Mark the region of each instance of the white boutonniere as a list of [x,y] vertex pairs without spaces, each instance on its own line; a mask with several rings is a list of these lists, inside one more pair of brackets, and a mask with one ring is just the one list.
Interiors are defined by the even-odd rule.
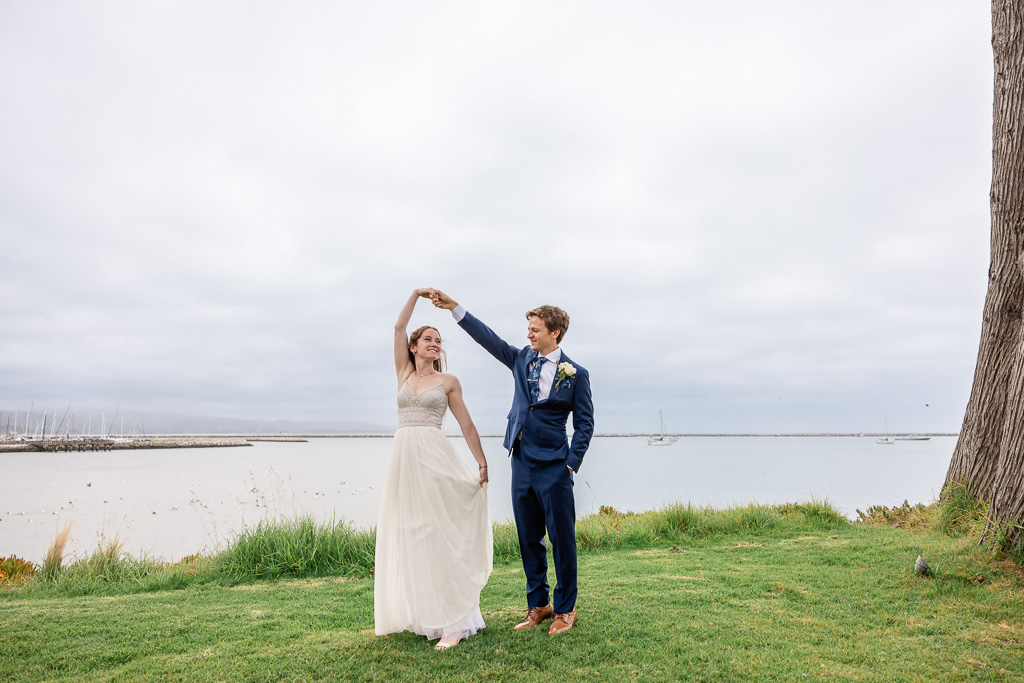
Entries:
[[561,382],[572,377],[576,374],[576,369],[570,362],[563,362],[558,364],[556,377],[555,388],[556,392],[560,385]]

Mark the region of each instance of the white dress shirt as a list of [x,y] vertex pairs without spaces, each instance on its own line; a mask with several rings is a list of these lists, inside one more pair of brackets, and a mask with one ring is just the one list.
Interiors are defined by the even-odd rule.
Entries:
[[[554,382],[557,371],[557,365],[562,355],[561,349],[556,347],[553,351],[546,355],[547,362],[542,365],[540,372],[538,402],[548,398]],[[528,373],[538,361],[535,360],[528,365]]]

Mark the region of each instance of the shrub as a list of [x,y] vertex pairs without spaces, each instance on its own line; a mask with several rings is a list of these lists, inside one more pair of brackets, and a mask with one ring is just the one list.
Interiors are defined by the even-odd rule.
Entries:
[[696,508],[689,504],[674,503],[659,510],[652,514],[655,528],[661,535],[674,538],[683,535],[702,537],[708,534],[711,530],[706,512]]
[[951,536],[961,536],[978,531],[984,524],[989,511],[989,504],[985,501],[974,497],[963,483],[948,484],[943,490],[938,507],[938,526],[940,531]]
[[376,531],[357,530],[344,522],[335,521],[319,523],[309,515],[293,519],[263,520],[255,527],[245,529],[234,538],[227,550],[219,555],[215,564],[217,570],[237,580],[252,579],[260,577],[303,576],[336,573],[353,576],[368,576],[373,571]]
[[36,574],[36,567],[30,562],[13,555],[10,557],[0,557],[0,586],[12,586],[25,583]]
[[809,502],[801,503],[789,503],[781,505],[777,508],[782,515],[798,515],[814,526],[829,529],[849,524],[849,520],[841,513],[829,504],[826,500],[820,501],[812,498]]
[[870,506],[866,513],[857,508],[858,522],[872,526],[891,526],[899,528],[918,528],[927,526],[930,513],[928,507],[922,504],[910,505],[906,499],[901,506],[890,507],[878,505]]

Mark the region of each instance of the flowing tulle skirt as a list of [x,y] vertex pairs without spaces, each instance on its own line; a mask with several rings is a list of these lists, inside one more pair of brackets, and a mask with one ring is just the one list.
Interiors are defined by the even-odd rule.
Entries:
[[401,427],[396,433],[385,477],[377,528],[375,568],[375,633],[381,635],[408,630],[432,639],[467,631],[472,635],[485,626],[479,607],[479,597],[492,569],[493,545],[487,500],[487,486],[480,488],[478,473],[468,468],[443,433],[437,427]]

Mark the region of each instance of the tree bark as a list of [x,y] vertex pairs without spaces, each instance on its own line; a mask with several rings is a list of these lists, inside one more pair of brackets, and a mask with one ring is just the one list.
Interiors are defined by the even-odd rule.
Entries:
[[[1008,247],[1016,250],[1004,255],[1008,259],[1012,258],[1018,273],[1024,272],[1024,250],[1020,247],[1024,226],[1024,83],[1024,12],[1018,0],[993,0],[993,49],[996,75],[994,114],[992,209],[993,232],[998,222],[1002,230],[1012,235]],[[1016,549],[1021,547],[1023,541],[1020,524],[1024,518],[1024,329],[1018,331],[1012,367],[1006,393],[1006,413],[1000,436],[995,479],[993,483],[991,519],[998,523],[1009,524],[1008,545]]]
[[1024,438],[1021,399],[1024,394],[1024,343],[1021,320],[1024,303],[1024,273],[1020,259],[1024,245],[1024,228],[1022,208],[1022,135],[1024,95],[1024,53],[1022,49],[1022,12],[1018,0],[992,0],[992,42],[994,65],[993,138],[993,174],[990,192],[991,230],[991,257],[980,344],[972,391],[959,438],[947,473],[946,484],[963,483],[975,497],[994,500],[999,481],[1008,486],[1006,476],[1000,477],[1003,464],[1010,466],[1010,455],[1005,447]]

